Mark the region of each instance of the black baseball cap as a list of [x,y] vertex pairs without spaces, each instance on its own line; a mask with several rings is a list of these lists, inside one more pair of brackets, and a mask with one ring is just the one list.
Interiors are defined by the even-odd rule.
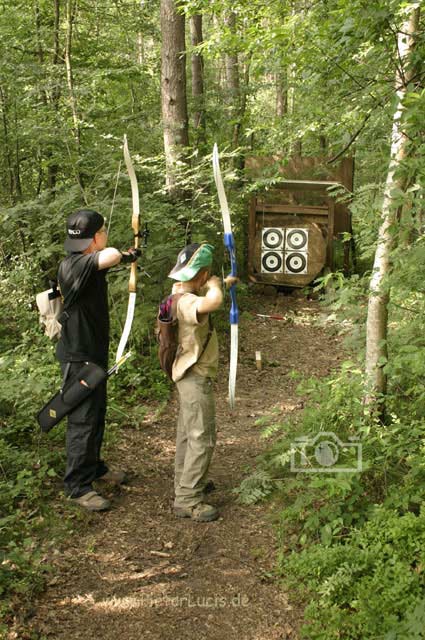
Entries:
[[65,250],[69,252],[81,252],[88,248],[92,241],[96,232],[100,230],[104,224],[104,217],[96,211],[87,209],[83,209],[77,211],[69,216],[67,220],[67,237],[64,244]]

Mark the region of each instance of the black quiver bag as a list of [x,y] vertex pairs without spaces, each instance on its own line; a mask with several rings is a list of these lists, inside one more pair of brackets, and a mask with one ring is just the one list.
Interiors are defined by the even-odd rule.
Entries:
[[[94,389],[110,375],[111,371],[106,371],[102,368],[94,363],[86,362],[74,376],[64,383],[62,389],[52,397],[37,415],[37,419],[42,431],[47,432],[74,409],[78,407],[94,390]],[[65,381],[67,377],[67,369],[64,376]]]

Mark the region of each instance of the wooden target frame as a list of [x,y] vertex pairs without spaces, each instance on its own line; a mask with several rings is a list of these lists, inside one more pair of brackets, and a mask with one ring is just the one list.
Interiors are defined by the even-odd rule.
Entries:
[[[326,268],[333,269],[334,265],[333,249],[335,239],[344,232],[351,233],[351,217],[347,203],[338,202],[336,197],[332,196],[332,191],[344,187],[351,193],[353,186],[353,176],[354,166],[352,158],[345,158],[338,167],[332,170],[328,168],[326,177],[322,180],[307,180],[289,179],[281,181],[268,191],[258,193],[251,198],[249,214],[248,247],[248,278],[255,283],[300,287],[308,285]],[[270,259],[270,264],[273,268],[267,272],[261,267],[265,254],[263,243],[263,229],[281,229],[285,235],[285,253],[279,244],[278,254],[283,257],[283,267],[274,269],[278,259]],[[306,252],[301,250],[301,255],[292,259],[293,267],[292,272],[285,267],[287,248],[287,229],[308,229],[308,248]],[[293,161],[293,165],[284,168],[294,176],[299,172],[304,178],[305,173],[319,167],[323,167],[323,158],[301,158]],[[253,163],[248,160],[248,172],[254,177],[258,177],[259,169],[264,168],[255,158]],[[344,242],[344,268],[348,271],[350,244]],[[301,269],[305,256],[307,260],[307,268]],[[296,254],[296,246],[292,252]]]

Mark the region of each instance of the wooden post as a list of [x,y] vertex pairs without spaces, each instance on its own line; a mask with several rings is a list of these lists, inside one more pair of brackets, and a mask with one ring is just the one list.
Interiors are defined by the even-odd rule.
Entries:
[[257,196],[252,196],[250,204],[249,220],[248,233],[248,258],[247,262],[248,266],[248,275],[253,274],[254,268],[253,262],[255,250],[256,224],[256,222]]
[[327,265],[332,271],[334,267],[333,252],[334,226],[335,210],[335,203],[333,198],[328,198],[328,205],[329,209],[328,220],[328,232],[327,255]]

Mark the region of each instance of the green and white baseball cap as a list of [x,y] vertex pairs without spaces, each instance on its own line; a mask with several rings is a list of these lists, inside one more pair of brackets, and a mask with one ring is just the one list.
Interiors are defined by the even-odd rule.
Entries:
[[212,265],[214,248],[212,245],[205,243],[193,243],[186,246],[178,255],[176,264],[167,276],[181,282],[186,282],[194,278],[201,269]]

